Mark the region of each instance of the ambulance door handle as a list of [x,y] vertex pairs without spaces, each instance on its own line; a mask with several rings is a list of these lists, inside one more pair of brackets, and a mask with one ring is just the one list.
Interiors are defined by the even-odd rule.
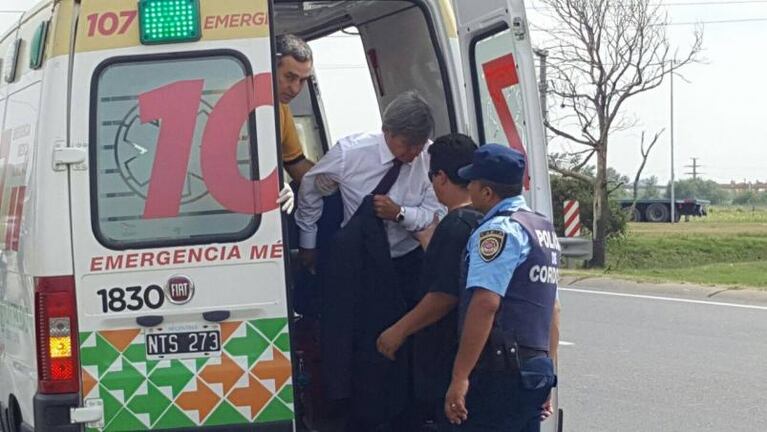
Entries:
[[204,319],[209,322],[214,322],[216,323],[224,321],[230,318],[231,314],[230,311],[222,310],[216,311],[205,312],[202,314]]
[[164,320],[164,316],[156,316],[146,316],[136,317],[136,321],[139,326],[146,327],[154,327],[160,325]]
[[75,144],[71,147],[66,147],[66,141],[62,140],[58,140],[55,145],[52,166],[54,171],[66,171],[70,165],[73,169],[81,171],[87,170],[87,144]]

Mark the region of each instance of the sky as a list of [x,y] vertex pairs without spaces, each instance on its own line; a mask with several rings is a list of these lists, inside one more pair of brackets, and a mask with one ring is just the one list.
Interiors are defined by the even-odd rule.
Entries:
[[[703,178],[722,182],[767,180],[767,87],[763,79],[767,66],[767,0],[660,0],[674,24],[668,31],[671,44],[683,51],[688,44],[694,27],[683,23],[704,23],[704,63],[691,65],[681,72],[687,81],[675,79],[675,170],[677,179],[686,177],[693,157],[697,158]],[[317,74],[332,138],[336,139],[351,133],[379,128],[380,120],[362,48],[356,38],[331,37],[312,43],[315,53]],[[670,89],[667,81],[662,87],[633,99],[626,107],[628,113],[640,121],[635,128],[612,136],[608,156],[609,165],[632,178],[640,162],[639,141],[644,130],[649,136],[665,128],[665,132],[650,156],[642,177],[656,175],[663,184],[670,178]],[[0,0],[0,10],[24,10],[35,4],[38,0]],[[528,15],[533,24],[544,21],[536,11],[541,5],[536,0],[528,2]],[[0,32],[4,32],[17,18],[18,14],[0,13]],[[564,147],[553,144],[552,149],[559,152]],[[718,23],[712,21],[742,20],[738,22]],[[354,104],[349,104],[349,95],[355,95]]]
[[[767,61],[763,54],[767,51],[767,0],[663,0],[671,23],[703,23],[703,63],[690,65],[680,72],[689,83],[677,78],[674,83],[675,115],[675,169],[677,178],[688,178],[693,157],[699,158],[704,179],[711,179],[721,182],[767,180],[767,110],[764,105],[767,100],[767,87],[762,84]],[[667,80],[662,87],[633,99],[627,106],[628,112],[639,120],[639,125],[631,130],[611,136],[607,162],[620,172],[633,177],[640,163],[640,141],[642,130],[651,136],[665,128],[664,133],[649,158],[643,177],[656,174],[663,184],[670,178],[671,163],[670,150],[670,86]],[[681,52],[690,44],[694,25],[673,25],[668,28],[669,42]],[[529,3],[529,19],[533,21],[541,18],[535,9],[542,5],[536,1]],[[714,23],[709,21],[760,20],[725,23]]]

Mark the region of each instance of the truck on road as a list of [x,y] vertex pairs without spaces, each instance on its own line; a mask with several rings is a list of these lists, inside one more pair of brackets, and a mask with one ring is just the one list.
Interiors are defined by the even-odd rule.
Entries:
[[[644,199],[636,201],[636,205],[632,210],[633,200],[619,200],[622,209],[631,212],[629,216],[632,222],[645,222],[662,223],[671,221],[671,200],[667,199]],[[694,199],[685,199],[683,200],[675,200],[675,209],[674,214],[675,222],[678,222],[684,215],[688,220],[690,216],[702,217],[707,215],[707,207],[711,201]]]

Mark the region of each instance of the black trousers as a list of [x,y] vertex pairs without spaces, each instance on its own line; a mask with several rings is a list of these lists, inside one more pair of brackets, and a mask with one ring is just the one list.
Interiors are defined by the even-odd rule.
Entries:
[[[405,410],[385,423],[379,424],[370,424],[355,418],[348,418],[345,432],[420,432],[423,416],[415,402],[413,382],[413,353],[412,344],[408,341],[399,349],[398,358],[403,356],[407,359],[408,375],[408,389],[407,394],[403,394],[402,398],[407,401]],[[424,251],[419,247],[403,256],[393,259],[394,265],[398,280],[397,286],[391,288],[399,290],[407,306],[407,311],[411,310],[419,302],[418,291],[422,270]]]
[[470,379],[471,385],[466,401],[467,409],[469,413],[468,420],[459,427],[455,427],[455,432],[539,432],[541,427],[540,416],[541,408],[551,392],[550,386],[532,390],[527,389],[522,385],[519,373],[483,371],[474,371]]
[[418,291],[422,270],[424,253],[421,247],[416,248],[416,249],[401,257],[395,258],[393,260],[399,281],[398,287],[401,291],[403,297],[407,304],[407,309],[410,310],[419,302]]

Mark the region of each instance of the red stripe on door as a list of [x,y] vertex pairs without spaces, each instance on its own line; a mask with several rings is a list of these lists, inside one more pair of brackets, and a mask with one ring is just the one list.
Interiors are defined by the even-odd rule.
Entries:
[[16,200],[14,216],[13,222],[14,221],[11,239],[10,249],[14,251],[18,251],[19,247],[20,231],[22,219],[22,212],[24,207],[24,203],[26,187],[25,186],[21,186],[16,189]]
[[5,186],[6,178],[9,177],[8,169],[9,163],[9,153],[12,134],[12,130],[9,129],[4,131],[0,137],[0,159],[4,159],[0,168],[0,208],[2,208],[3,199],[5,194]]
[[[498,117],[510,147],[516,149],[528,158],[508,104],[503,93],[503,89],[519,84],[519,80],[516,69],[516,65],[512,54],[508,54],[486,63],[482,65],[489,93],[493,102]],[[524,178],[524,187],[529,190],[529,170],[526,164],[526,170]]]
[[15,216],[16,212],[15,209],[17,201],[18,188],[12,188],[8,211],[5,218],[6,228],[4,238],[4,250],[11,250],[11,240],[15,222]]

